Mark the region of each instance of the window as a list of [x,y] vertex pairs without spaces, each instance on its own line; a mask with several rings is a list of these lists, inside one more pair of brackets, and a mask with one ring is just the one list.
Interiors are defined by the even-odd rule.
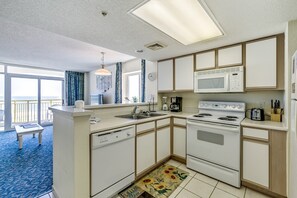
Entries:
[[140,102],[140,81],[141,73],[140,71],[136,71],[136,72],[125,73],[123,76],[123,101],[128,102]]
[[0,73],[4,73],[4,65],[0,65]]

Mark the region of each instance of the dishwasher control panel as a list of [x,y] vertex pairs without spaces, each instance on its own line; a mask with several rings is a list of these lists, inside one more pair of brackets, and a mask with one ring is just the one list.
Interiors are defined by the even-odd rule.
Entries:
[[105,132],[92,134],[92,147],[93,149],[104,146],[120,141],[131,138],[135,137],[135,127],[131,126],[129,127],[119,128],[117,129],[106,131]]

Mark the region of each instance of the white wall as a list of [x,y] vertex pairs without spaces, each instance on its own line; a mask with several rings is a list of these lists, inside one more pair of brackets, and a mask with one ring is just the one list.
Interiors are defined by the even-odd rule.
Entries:
[[145,86],[146,90],[145,97],[147,102],[152,98],[150,97],[154,97],[154,101],[157,102],[158,97],[157,88],[157,79],[154,79],[156,80],[150,81],[148,78],[148,74],[150,73],[154,73],[156,77],[157,78],[157,62],[154,62],[146,61],[146,75]]
[[130,61],[128,61],[122,64],[122,72],[125,73],[137,71],[141,70],[141,59],[134,59]]

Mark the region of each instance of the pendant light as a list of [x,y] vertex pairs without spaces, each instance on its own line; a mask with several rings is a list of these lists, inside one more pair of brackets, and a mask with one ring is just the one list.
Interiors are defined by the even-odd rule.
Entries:
[[108,70],[104,68],[104,54],[106,53],[102,52],[101,53],[102,55],[101,62],[102,60],[101,69],[96,70],[95,75],[103,76],[107,76],[111,75],[111,72]]

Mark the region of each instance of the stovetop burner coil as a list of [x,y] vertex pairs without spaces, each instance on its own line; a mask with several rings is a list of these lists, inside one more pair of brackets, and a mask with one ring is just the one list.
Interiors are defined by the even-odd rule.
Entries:
[[230,121],[236,121],[236,119],[227,117],[220,117],[217,119],[221,120]]

